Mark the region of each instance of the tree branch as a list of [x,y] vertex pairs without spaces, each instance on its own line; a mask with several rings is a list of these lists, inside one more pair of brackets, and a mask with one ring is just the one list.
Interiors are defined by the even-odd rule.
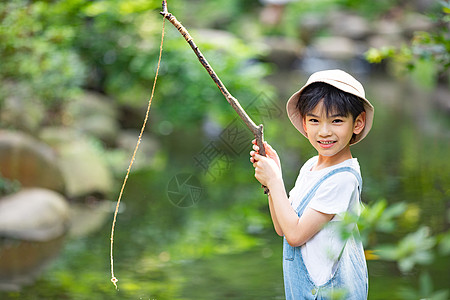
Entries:
[[[162,0],[162,7],[163,11],[159,13],[174,25],[185,39],[197,56],[200,62],[206,70],[226,99],[246,125],[255,136],[256,142],[259,147],[259,153],[264,156],[266,155],[263,143],[264,139],[263,134],[263,124],[256,125],[242,107],[236,98],[232,96],[225,86],[214,71],[204,56],[201,52],[184,26],[177,20],[175,16],[168,12],[167,5],[167,0]],[[269,191],[267,187],[263,186],[266,195]]]

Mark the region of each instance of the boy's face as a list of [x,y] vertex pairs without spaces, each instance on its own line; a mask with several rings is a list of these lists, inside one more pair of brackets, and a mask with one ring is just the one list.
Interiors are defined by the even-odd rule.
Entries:
[[338,156],[342,154],[351,154],[349,151],[349,144],[353,134],[358,134],[363,130],[365,123],[365,112],[361,113],[354,121],[351,115],[344,116],[332,113],[328,117],[322,100],[320,101],[315,108],[304,116],[303,121],[303,126],[309,140],[313,147],[317,150],[319,155],[330,157],[334,156]]

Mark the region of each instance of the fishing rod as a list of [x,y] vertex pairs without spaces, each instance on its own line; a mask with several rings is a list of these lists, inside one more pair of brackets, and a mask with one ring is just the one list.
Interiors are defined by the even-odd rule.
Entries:
[[[264,140],[263,135],[263,124],[256,125],[254,121],[249,117],[236,98],[232,96],[213,69],[204,56],[185,27],[178,21],[174,15],[168,12],[167,1],[163,0],[162,3],[162,10],[160,14],[174,25],[190,46],[196,55],[198,59],[208,73],[228,102],[233,108],[255,137],[257,146],[259,147],[259,154],[265,156],[267,155],[263,144]],[[266,186],[263,186],[265,194],[268,194],[269,190]]]

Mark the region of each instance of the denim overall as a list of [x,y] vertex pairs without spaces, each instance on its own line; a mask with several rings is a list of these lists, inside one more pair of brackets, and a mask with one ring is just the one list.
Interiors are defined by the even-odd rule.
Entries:
[[[368,287],[368,273],[362,244],[358,238],[359,234],[357,227],[355,226],[352,236],[346,241],[339,257],[336,270],[331,279],[323,285],[317,287],[311,279],[303,260],[301,252],[301,247],[294,247],[290,246],[285,237],[283,240],[283,268],[286,299],[337,299],[356,300],[367,299]],[[357,171],[350,167],[343,167],[332,170],[321,178],[301,201],[296,211],[299,217],[301,216],[320,185],[328,178],[333,175],[342,172],[350,172],[356,176],[359,184],[359,192],[361,195],[362,180],[360,175]]]

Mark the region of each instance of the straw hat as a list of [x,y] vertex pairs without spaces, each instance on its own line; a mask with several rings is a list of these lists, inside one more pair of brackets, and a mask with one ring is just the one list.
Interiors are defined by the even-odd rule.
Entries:
[[300,95],[305,88],[311,84],[317,82],[321,82],[329,84],[343,91],[354,95],[358,97],[363,101],[366,114],[365,126],[361,133],[357,134],[355,138],[350,144],[355,144],[362,140],[369,132],[372,126],[374,113],[374,109],[370,102],[365,97],[365,92],[362,84],[349,74],[341,70],[335,70],[328,70],[316,72],[311,75],[305,85],[298,91],[291,96],[287,103],[286,107],[288,116],[293,125],[306,137],[307,137],[306,133],[303,128],[300,112],[296,106],[298,102]]

